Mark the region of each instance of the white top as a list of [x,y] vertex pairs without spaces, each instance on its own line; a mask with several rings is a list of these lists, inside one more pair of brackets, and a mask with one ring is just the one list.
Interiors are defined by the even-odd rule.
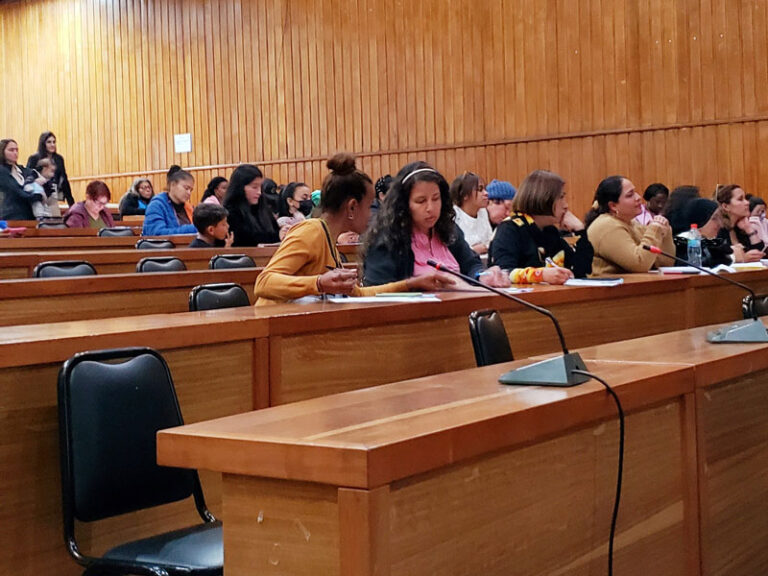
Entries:
[[477,244],[482,244],[488,246],[492,237],[493,233],[488,214],[485,208],[480,208],[476,218],[471,217],[459,207],[454,204],[455,217],[456,223],[461,229],[469,246],[473,246]]

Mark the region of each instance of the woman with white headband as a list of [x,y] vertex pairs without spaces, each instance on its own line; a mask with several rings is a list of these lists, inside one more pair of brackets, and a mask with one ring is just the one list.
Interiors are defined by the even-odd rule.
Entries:
[[449,185],[441,174],[425,162],[413,162],[402,168],[392,183],[364,244],[364,284],[369,285],[379,285],[429,273],[434,269],[426,263],[430,258],[447,267],[476,278],[491,286],[509,286],[509,279],[497,266],[484,271],[479,257],[468,245],[461,230],[455,223],[455,216],[449,193]]
[[264,270],[258,277],[255,285],[256,305],[266,305],[318,294],[350,294],[354,296],[364,296],[384,292],[419,291],[439,290],[455,284],[451,277],[434,271],[430,274],[416,278],[405,277],[386,285],[364,288],[359,286],[356,270],[343,268],[341,258],[337,249],[335,239],[344,232],[363,233],[369,220],[370,208],[374,198],[374,188],[369,176],[356,168],[355,158],[347,153],[338,153],[326,163],[330,171],[323,182],[320,206],[322,213],[319,218],[308,219],[292,227]]

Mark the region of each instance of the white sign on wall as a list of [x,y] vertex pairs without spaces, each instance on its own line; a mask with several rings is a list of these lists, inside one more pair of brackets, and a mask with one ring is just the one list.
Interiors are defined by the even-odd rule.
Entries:
[[191,134],[188,133],[184,134],[174,134],[174,143],[175,153],[178,154],[188,153],[191,152],[192,146]]

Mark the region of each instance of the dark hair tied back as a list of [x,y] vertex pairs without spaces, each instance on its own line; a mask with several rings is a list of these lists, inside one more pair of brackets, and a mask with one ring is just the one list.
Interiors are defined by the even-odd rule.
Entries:
[[606,178],[600,182],[596,190],[592,207],[586,216],[585,221],[587,229],[597,217],[610,212],[609,202],[618,203],[622,190],[624,177],[619,175],[615,175]]
[[349,199],[354,199],[361,203],[366,194],[368,187],[373,185],[371,178],[363,172],[357,169],[355,158],[351,153],[342,152],[335,155],[327,161],[327,166],[330,172],[325,178],[322,185],[321,204],[322,211],[339,212]]

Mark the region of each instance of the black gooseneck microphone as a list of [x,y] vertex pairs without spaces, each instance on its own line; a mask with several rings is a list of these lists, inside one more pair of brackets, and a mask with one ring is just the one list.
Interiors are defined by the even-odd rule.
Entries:
[[574,373],[574,370],[586,371],[585,365],[579,354],[569,352],[559,323],[551,311],[493,287],[486,285],[471,277],[445,267],[432,259],[428,259],[427,264],[439,271],[458,277],[472,285],[480,287],[517,303],[549,318],[557,331],[563,355],[558,357],[519,368],[511,371],[501,376],[499,381],[504,384],[568,387],[586,382],[590,379],[582,373]]
[[[712,343],[759,342],[768,342],[768,332],[758,317],[754,305],[749,308],[753,319],[742,322],[738,322],[708,333],[707,340]],[[642,245],[642,248],[654,254],[663,255],[683,264],[692,267],[718,279],[736,286],[746,291],[751,295],[753,304],[756,299],[755,292],[748,286],[716,273],[711,270],[669,253],[664,252],[656,246]]]

